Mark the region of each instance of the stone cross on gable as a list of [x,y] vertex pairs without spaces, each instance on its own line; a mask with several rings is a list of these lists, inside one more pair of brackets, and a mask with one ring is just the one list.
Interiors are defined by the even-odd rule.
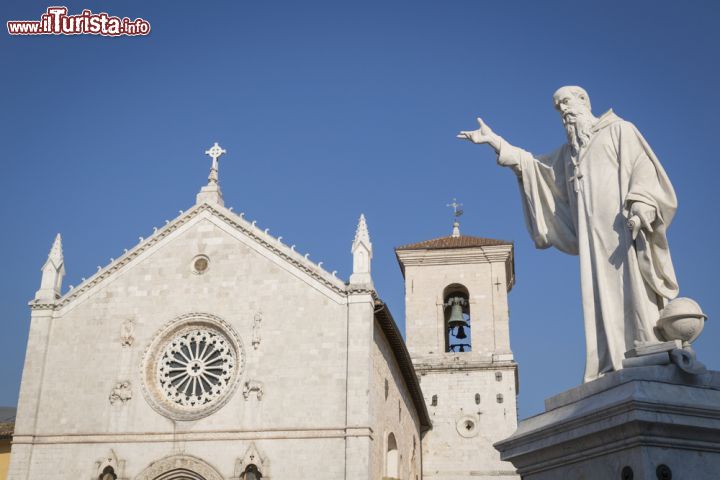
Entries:
[[204,152],[212,158],[212,164],[210,174],[208,178],[209,184],[218,184],[218,160],[220,156],[226,153],[226,152],[216,141],[213,146],[209,149]]

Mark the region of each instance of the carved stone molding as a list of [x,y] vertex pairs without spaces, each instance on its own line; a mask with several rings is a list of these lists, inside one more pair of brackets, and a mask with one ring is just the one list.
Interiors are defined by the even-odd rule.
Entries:
[[112,405],[120,404],[124,404],[132,398],[132,392],[131,383],[128,381],[121,381],[116,384],[109,396],[109,400]]
[[236,460],[234,475],[230,480],[245,480],[243,475],[249,465],[254,465],[262,475],[262,480],[270,480],[270,467],[269,462],[265,456],[259,451],[254,442],[251,442],[243,457]]
[[246,401],[249,400],[250,395],[254,392],[258,401],[262,400],[264,392],[264,388],[262,382],[255,380],[249,380],[244,383],[243,394]]
[[[152,463],[135,478],[135,480],[155,480],[159,478],[181,478],[189,480],[224,480],[217,470],[204,461],[196,457],[188,455],[174,455],[156,461]],[[171,477],[167,474],[176,474]]]
[[102,475],[106,474],[106,469],[111,468],[117,480],[128,480],[125,476],[125,460],[118,459],[116,452],[111,449],[105,457],[95,462],[95,472],[90,480],[104,480]]
[[134,341],[134,336],[135,324],[133,320],[128,319],[123,322],[121,329],[121,345],[124,347],[131,347]]
[[263,318],[263,315],[261,311],[258,311],[254,316],[252,331],[252,342],[253,348],[257,350],[261,342],[260,329]]

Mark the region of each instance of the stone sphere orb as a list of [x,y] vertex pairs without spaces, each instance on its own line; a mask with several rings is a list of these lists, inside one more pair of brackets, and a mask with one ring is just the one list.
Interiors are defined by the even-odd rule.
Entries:
[[659,319],[657,323],[657,332],[660,339],[666,341],[681,340],[684,345],[688,345],[694,341],[700,334],[704,326],[704,323],[707,318],[698,304],[694,300],[684,297],[680,297],[673,300],[660,312]]

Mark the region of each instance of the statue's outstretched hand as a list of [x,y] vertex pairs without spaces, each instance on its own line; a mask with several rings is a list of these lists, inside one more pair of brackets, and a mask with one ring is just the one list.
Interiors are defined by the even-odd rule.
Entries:
[[493,132],[491,128],[484,123],[482,119],[478,117],[477,120],[480,128],[473,131],[461,131],[457,136],[457,138],[468,140],[476,144],[489,144],[497,153],[500,148],[501,138]]

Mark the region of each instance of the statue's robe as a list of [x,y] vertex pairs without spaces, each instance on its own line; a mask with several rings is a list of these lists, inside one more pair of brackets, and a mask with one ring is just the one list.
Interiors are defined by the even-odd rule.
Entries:
[[[608,372],[621,369],[624,353],[641,342],[657,341],[653,330],[664,302],[677,296],[678,288],[667,242],[666,231],[678,206],[674,190],[663,168],[647,143],[635,127],[608,110],[593,127],[591,140],[579,153],[574,166],[570,146],[566,144],[550,155],[538,157],[503,141],[498,156],[498,163],[513,168],[518,176],[527,227],[537,248],[555,247],[568,254],[579,255],[587,353],[584,381],[590,381]],[[635,200],[656,207],[657,218],[652,225],[654,232],[641,231],[634,241],[627,225],[630,206]]]

